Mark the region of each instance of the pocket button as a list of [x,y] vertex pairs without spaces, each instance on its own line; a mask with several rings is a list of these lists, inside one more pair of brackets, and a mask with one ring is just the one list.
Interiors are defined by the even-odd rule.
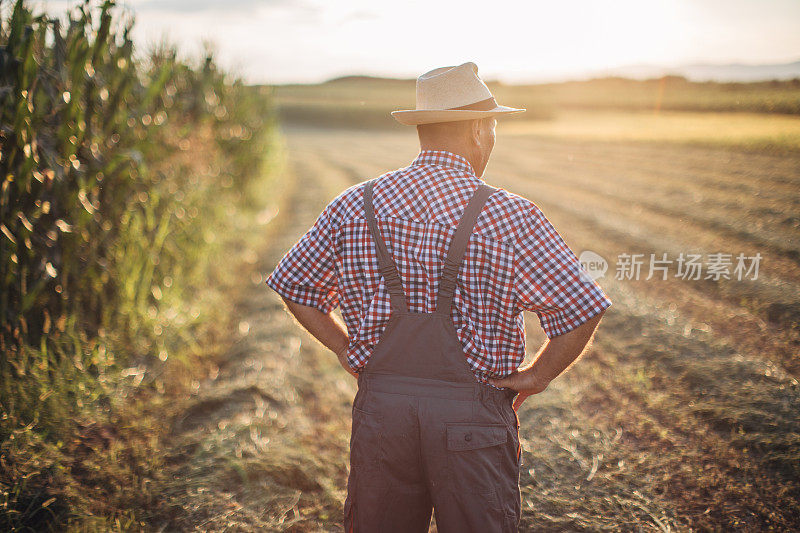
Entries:
[[464,438],[466,440],[464,441],[470,442],[472,439],[472,435],[471,433],[467,433]]

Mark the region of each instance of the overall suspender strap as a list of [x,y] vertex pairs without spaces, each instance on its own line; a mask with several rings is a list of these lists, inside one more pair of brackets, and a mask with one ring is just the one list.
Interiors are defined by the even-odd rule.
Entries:
[[396,311],[404,312],[408,312],[403,286],[395,261],[389,253],[385,243],[380,234],[375,216],[372,198],[374,179],[365,183],[363,196],[364,204],[365,216],[374,242],[376,246],[380,274],[383,276],[385,284],[390,295],[392,308]]
[[496,189],[485,184],[481,184],[471,198],[458,224],[445,260],[437,298],[436,312],[449,315],[453,300],[454,293],[461,264],[468,245],[470,236],[480,213],[490,195],[494,193]]

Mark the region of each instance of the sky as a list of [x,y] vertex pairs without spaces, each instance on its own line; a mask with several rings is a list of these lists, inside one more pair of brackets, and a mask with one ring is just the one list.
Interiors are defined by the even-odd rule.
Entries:
[[[211,43],[222,66],[252,83],[313,83],[343,75],[359,74],[411,78],[436,67],[472,61],[479,66],[481,77],[511,82],[577,79],[608,69],[643,64],[671,67],[689,63],[779,63],[800,60],[800,0],[499,0],[477,1],[287,0],[118,0],[117,5],[135,15],[135,41],[143,49],[164,39],[175,44],[186,56],[199,55],[204,40]],[[57,16],[81,0],[40,0],[29,3]]]

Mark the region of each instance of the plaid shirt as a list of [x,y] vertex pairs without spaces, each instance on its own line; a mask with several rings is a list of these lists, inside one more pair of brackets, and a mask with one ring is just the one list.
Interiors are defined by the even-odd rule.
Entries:
[[[546,335],[551,338],[574,329],[612,304],[598,284],[583,274],[580,262],[535,203],[501,188],[489,198],[476,223],[459,274],[451,315],[469,364],[479,381],[510,374],[524,361],[525,348],[524,310],[535,312]],[[363,182],[345,190],[326,207],[309,231],[287,252],[265,283],[286,299],[327,313],[339,306],[349,334],[348,363],[357,371],[364,367],[390,316],[390,296],[379,273],[375,248],[363,212]],[[480,182],[465,157],[446,151],[422,150],[410,166],[383,174],[374,186],[374,206],[380,231],[399,269],[410,312],[434,312],[439,281],[447,249],[466,205]]]

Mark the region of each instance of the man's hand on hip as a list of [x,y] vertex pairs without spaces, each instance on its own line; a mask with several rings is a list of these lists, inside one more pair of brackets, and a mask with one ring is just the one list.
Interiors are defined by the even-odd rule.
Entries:
[[506,387],[520,392],[514,403],[514,410],[518,409],[527,397],[544,391],[548,384],[572,364],[590,345],[591,339],[605,311],[604,310],[577,327],[566,333],[549,339],[542,347],[532,363],[501,379],[490,379],[489,383],[498,387]]
[[508,388],[515,390],[519,393],[514,402],[513,406],[514,410],[518,409],[527,397],[543,392],[549,384],[549,381],[542,380],[535,372],[532,366],[520,371],[516,371],[506,377],[499,379],[488,379],[489,383],[497,387]]

